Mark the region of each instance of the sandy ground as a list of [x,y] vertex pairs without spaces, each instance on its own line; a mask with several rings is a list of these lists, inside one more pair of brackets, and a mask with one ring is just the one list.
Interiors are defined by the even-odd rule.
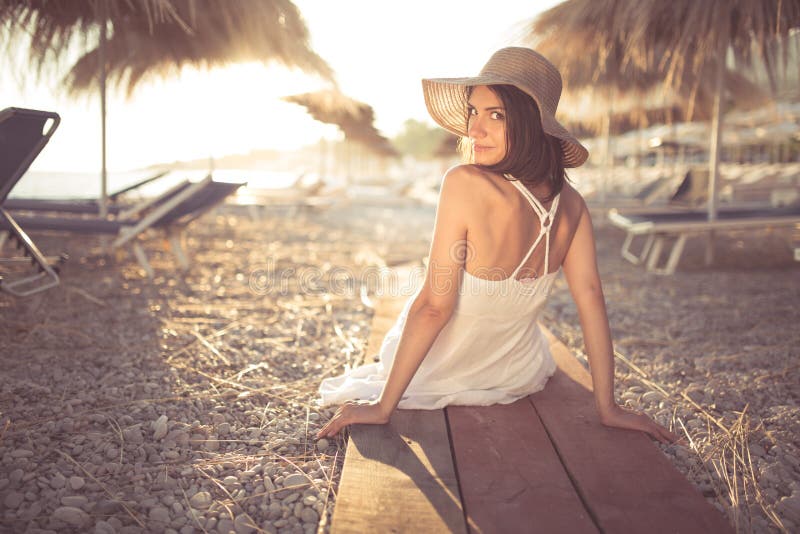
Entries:
[[[148,280],[128,253],[106,258],[97,241],[40,235],[35,239],[48,254],[66,250],[71,256],[60,287],[29,299],[0,298],[0,531],[149,532],[325,532],[329,523],[344,447],[340,441],[314,442],[313,435],[331,413],[313,404],[318,380],[371,356],[364,353],[372,310],[360,286],[372,287],[377,268],[419,261],[428,251],[434,208],[405,202],[397,204],[357,203],[310,211],[269,210],[257,221],[241,208],[227,207],[191,226],[187,244],[194,261],[188,273],[179,272],[157,239],[146,244],[157,278]],[[715,267],[703,266],[703,240],[692,240],[674,277],[651,275],[619,258],[622,233],[597,221],[599,261],[618,355],[616,395],[621,402],[641,408],[692,440],[694,450],[678,452],[672,447],[661,448],[740,532],[789,532],[800,526],[800,364],[797,302],[800,297],[800,263],[793,262],[784,231],[720,237]],[[582,343],[576,313],[562,277],[542,320],[582,358]]]

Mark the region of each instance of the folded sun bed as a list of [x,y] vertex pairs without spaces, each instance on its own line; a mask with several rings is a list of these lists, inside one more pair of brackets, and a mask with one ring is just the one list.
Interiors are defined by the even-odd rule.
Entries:
[[[800,225],[800,204],[781,208],[720,208],[716,221],[708,221],[707,213],[701,210],[666,212],[639,212],[629,213],[613,209],[609,213],[609,220],[613,225],[626,231],[627,235],[622,247],[622,256],[633,264],[645,263],[647,270],[659,274],[673,274],[682,254],[687,239],[690,235],[705,233],[716,230],[755,230],[771,227]],[[676,238],[664,267],[658,265],[665,241],[669,237]],[[631,249],[634,241],[637,236],[645,236],[645,241],[640,252],[635,254]]]
[[97,235],[109,235],[115,238],[109,247],[113,249],[130,243],[136,258],[149,277],[153,277],[153,271],[138,239],[151,229],[164,230],[181,267],[187,268],[189,263],[182,246],[182,236],[187,225],[222,202],[245,182],[216,182],[210,176],[197,183],[183,182],[160,197],[154,199],[148,203],[135,207],[133,212],[122,212],[115,218],[47,216],[41,214],[29,215],[14,215],[20,227],[28,231],[50,231]]
[[[2,263],[18,263],[22,260],[31,262],[35,269],[34,273],[11,280],[0,279],[0,289],[16,296],[28,296],[55,286],[59,284],[58,267],[67,257],[63,255],[53,259],[45,257],[34,243],[3,207],[10,192],[48,142],[60,123],[60,118],[57,113],[17,108],[7,108],[0,111],[0,231],[4,230],[23,252],[25,258],[14,258],[0,257]],[[0,238],[0,251],[7,237],[3,234]]]
[[[13,211],[21,210],[28,211],[43,211],[86,214],[100,214],[100,205],[97,199],[88,198],[59,200],[51,199],[14,197],[7,199],[4,203],[5,209]],[[109,204],[105,207],[108,214],[116,215],[126,210],[129,206],[117,202],[124,195],[164,177],[170,171],[162,171],[154,175],[123,188],[108,195]]]

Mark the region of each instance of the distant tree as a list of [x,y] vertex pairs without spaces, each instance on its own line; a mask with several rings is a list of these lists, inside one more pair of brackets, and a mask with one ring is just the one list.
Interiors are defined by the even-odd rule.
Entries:
[[412,119],[408,119],[403,125],[403,129],[393,140],[393,144],[401,153],[410,155],[421,160],[429,160],[436,157],[436,153],[445,138],[447,138],[450,134],[440,128],[430,126],[423,122]]

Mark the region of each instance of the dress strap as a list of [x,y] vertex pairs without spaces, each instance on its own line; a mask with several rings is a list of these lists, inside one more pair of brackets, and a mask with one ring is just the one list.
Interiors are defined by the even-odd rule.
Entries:
[[544,236],[545,242],[545,250],[544,275],[548,274],[549,264],[549,236],[553,221],[557,211],[560,198],[560,193],[555,196],[551,206],[550,210],[546,210],[540,201],[523,185],[517,180],[510,175],[506,174],[505,176],[521,193],[529,202],[540,221],[540,229],[539,234],[525,256],[510,277],[515,278],[522,266],[526,263],[538,244]]

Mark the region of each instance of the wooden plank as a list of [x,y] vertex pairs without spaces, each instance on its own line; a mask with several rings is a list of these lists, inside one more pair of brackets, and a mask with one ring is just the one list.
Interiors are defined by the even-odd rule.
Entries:
[[579,534],[599,532],[577,494],[559,459],[540,420],[527,397],[510,404],[481,407],[451,406],[446,409],[468,526],[471,532],[502,533],[530,532]]
[[549,331],[545,331],[551,345],[551,350],[559,368],[543,391],[529,396],[556,449],[590,513],[601,530],[608,534],[637,532],[660,533],[733,533],[732,527],[719,511],[708,503],[701,494],[667,459],[644,433],[605,427],[599,421],[593,401],[590,374]]
[[[467,533],[450,446],[444,410],[396,410],[388,425],[352,425],[331,528],[333,534],[376,532],[410,533],[431,532]],[[394,323],[408,297],[387,297],[378,300],[372,322],[366,353],[367,364],[378,353],[384,336]],[[399,271],[402,280],[407,280],[407,273]]]
[[448,439],[444,410],[397,410],[388,425],[352,425],[333,517],[331,532],[335,534],[344,533],[386,532],[399,533],[441,532],[466,533],[466,527]]

